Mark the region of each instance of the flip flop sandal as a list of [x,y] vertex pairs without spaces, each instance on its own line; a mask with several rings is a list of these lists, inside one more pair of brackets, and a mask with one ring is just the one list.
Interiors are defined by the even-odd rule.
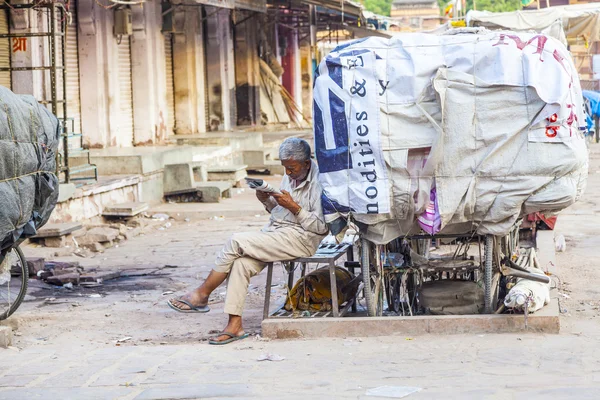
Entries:
[[207,305],[203,306],[195,306],[193,305],[189,302],[182,298],[177,298],[179,299],[175,299],[175,301],[180,302],[188,306],[190,308],[186,310],[182,309],[181,309],[173,305],[169,299],[167,302],[168,306],[174,310],[179,312],[186,313],[206,313],[210,311],[210,309]]
[[233,334],[228,332],[222,332],[216,337],[223,336],[228,336],[231,338],[222,341],[212,340],[208,341],[210,345],[223,345],[231,343],[235,341],[241,340],[246,338],[249,337],[249,333],[245,333],[239,336]]

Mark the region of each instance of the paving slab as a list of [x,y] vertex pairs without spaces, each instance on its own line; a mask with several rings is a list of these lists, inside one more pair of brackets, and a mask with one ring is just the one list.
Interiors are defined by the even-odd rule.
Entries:
[[132,217],[137,215],[149,209],[149,205],[144,202],[129,202],[113,205],[109,205],[105,207],[102,216],[128,217]]
[[229,385],[217,384],[183,384],[176,387],[162,387],[148,388],[135,398],[135,400],[173,399],[171,400],[182,399],[197,399],[221,397],[229,398],[239,396],[246,396],[253,397],[251,386],[243,384],[233,384]]
[[56,224],[47,224],[39,230],[35,238],[46,238],[59,237],[67,235],[82,228],[82,225],[79,223],[60,223]]
[[47,399],[75,400],[76,399],[97,400],[115,399],[123,397],[135,391],[135,388],[97,388],[85,387],[79,388],[75,387],[63,388],[58,388],[44,387],[42,388],[10,389],[0,391],[0,400],[16,400]]
[[560,330],[558,300],[552,299],[549,305],[534,314],[529,315],[527,321],[528,326],[526,329],[524,315],[511,315],[507,314],[497,315],[418,316],[410,317],[368,317],[322,318],[316,319],[300,318],[294,319],[274,318],[262,321],[262,335],[272,339],[316,338],[333,337],[365,337],[432,334],[440,335],[457,334],[511,333],[520,332],[537,332],[553,334],[558,334]]

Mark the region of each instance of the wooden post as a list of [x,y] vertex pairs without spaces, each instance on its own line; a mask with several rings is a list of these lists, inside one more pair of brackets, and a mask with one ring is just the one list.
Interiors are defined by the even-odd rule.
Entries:
[[268,318],[269,316],[270,301],[271,289],[273,269],[273,263],[271,262],[267,264],[268,271],[267,272],[267,277],[265,293],[265,298],[263,314],[263,320]]

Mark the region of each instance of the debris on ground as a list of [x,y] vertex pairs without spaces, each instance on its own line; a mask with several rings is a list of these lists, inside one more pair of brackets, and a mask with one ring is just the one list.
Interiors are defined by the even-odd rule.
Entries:
[[93,287],[100,286],[105,281],[115,279],[120,277],[120,271],[99,271],[93,268],[86,271],[78,262],[46,262],[43,270],[37,272],[38,279],[52,285],[61,286],[72,289],[74,285],[79,285],[89,287]]
[[152,219],[160,221],[166,221],[170,219],[169,215],[165,214],[157,213],[159,214],[156,214],[152,215]]
[[261,354],[257,359],[257,361],[273,361],[277,362],[278,361],[282,361],[286,358],[276,354]]
[[416,387],[394,386],[382,386],[376,388],[370,389],[366,391],[366,396],[384,397],[391,398],[403,398],[411,394],[418,392],[422,390],[422,388]]
[[[149,224],[142,218],[135,218],[127,221],[102,224],[88,225],[72,233],[59,237],[32,239],[36,243],[42,244],[46,247],[51,247],[60,249],[57,253],[61,256],[74,255],[84,258],[88,257],[89,253],[102,253],[107,248],[118,247],[118,243],[144,234],[144,228]],[[28,262],[32,274],[37,273],[37,268],[33,261],[41,262],[37,259],[32,259],[32,264]],[[156,214],[161,218],[154,218],[154,221],[165,221],[170,218],[163,214]]]
[[558,235],[555,240],[555,248],[556,252],[564,252],[566,249],[566,241],[564,235]]

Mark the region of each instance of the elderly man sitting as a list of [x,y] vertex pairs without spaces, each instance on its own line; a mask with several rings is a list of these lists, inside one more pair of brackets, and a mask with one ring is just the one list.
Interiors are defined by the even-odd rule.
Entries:
[[223,332],[208,343],[213,344],[226,344],[249,336],[243,330],[241,317],[248,289],[250,278],[263,270],[267,262],[282,261],[313,255],[328,231],[323,215],[321,205],[322,188],[318,180],[318,168],[315,162],[310,159],[310,146],[306,141],[296,138],[288,138],[282,144],[279,151],[279,156],[286,173],[282,180],[280,188],[281,194],[267,194],[257,190],[256,195],[271,215],[269,223],[259,232],[233,234],[218,255],[213,269],[203,284],[193,291],[179,298],[167,301],[170,307],[181,312],[195,312],[204,313],[210,311],[207,305],[210,294],[229,277],[224,312],[229,314],[229,321]]

